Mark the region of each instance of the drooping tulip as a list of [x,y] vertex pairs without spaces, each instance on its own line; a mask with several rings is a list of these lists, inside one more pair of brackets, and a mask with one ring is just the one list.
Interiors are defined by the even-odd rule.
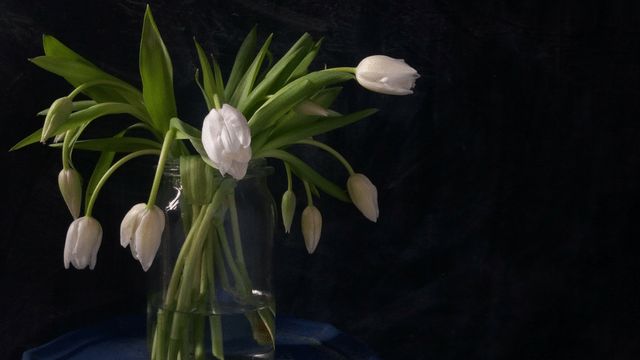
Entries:
[[379,211],[377,197],[377,189],[365,175],[357,173],[355,173],[348,178],[347,185],[348,192],[354,204],[366,218],[373,222],[377,222]]
[[148,270],[152,264],[161,242],[161,238],[165,223],[165,217],[163,212],[159,207],[154,205],[152,208],[147,208],[147,204],[140,203],[133,206],[127,213],[123,219],[120,229],[120,243],[124,247],[130,246],[133,257],[140,262],[144,271]]
[[420,77],[417,71],[407,64],[401,59],[396,59],[383,55],[373,55],[362,60],[357,67],[355,72],[356,78],[359,84],[369,90],[383,94],[394,95],[407,95],[413,93],[412,88],[414,87],[416,79]]
[[250,144],[251,144],[251,133],[246,119],[243,114],[233,107],[225,103],[221,109],[212,109],[203,121],[202,136],[202,142],[206,153],[209,158],[222,175],[228,173],[235,179],[242,179],[246,174],[248,163],[252,155]]
[[283,223],[285,229],[285,233],[290,233],[292,223],[295,212],[296,204],[296,197],[294,191],[288,190],[282,195],[281,207],[281,211]]
[[59,189],[70,212],[74,219],[77,219],[80,213],[82,194],[82,177],[74,168],[68,168],[60,171],[58,178]]
[[84,269],[88,264],[92,271],[96,265],[97,255],[102,239],[102,229],[100,224],[95,218],[88,216],[83,216],[73,221],[70,226],[67,233],[64,250],[64,265],[67,270],[70,263],[77,269]]
[[318,244],[320,238],[322,225],[322,217],[320,211],[314,206],[309,204],[303,211],[301,219],[301,223],[303,236],[305,243],[306,248],[309,254],[312,254],[315,250]]
[[48,111],[43,125],[41,137],[41,142],[43,143],[50,137],[54,135],[54,134],[63,123],[68,120],[73,109],[73,104],[70,98],[66,97],[62,97],[54,101]]

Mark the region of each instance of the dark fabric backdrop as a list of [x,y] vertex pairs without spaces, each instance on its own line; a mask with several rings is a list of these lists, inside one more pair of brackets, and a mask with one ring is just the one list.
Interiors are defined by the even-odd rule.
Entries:
[[[197,125],[206,110],[192,79],[196,64],[192,36],[217,55],[227,72],[242,37],[257,22],[261,38],[274,31],[273,52],[278,56],[304,31],[326,39],[316,67],[354,65],[364,56],[379,53],[405,59],[422,74],[413,97],[393,97],[369,93],[349,84],[336,108],[344,112],[371,106],[382,110],[368,120],[321,137],[351,159],[357,170],[368,175],[379,189],[380,222],[371,224],[353,208],[323,196],[319,203],[324,219],[323,235],[315,255],[307,255],[298,229],[288,238],[277,230],[275,284],[279,313],[328,322],[365,342],[385,359],[629,359],[640,357],[637,254],[633,249],[640,236],[640,3],[632,1],[382,1],[288,0],[271,2],[250,0],[218,1],[151,1],[155,17],[173,59],[180,116]],[[144,273],[117,241],[119,221],[131,204],[141,201],[126,171],[117,176],[98,201],[96,215],[105,230],[95,271],[63,270],[62,251],[69,217],[56,187],[60,161],[56,151],[37,145],[10,154],[6,150],[41,124],[34,114],[71,89],[64,81],[30,64],[26,59],[42,54],[41,34],[50,33],[106,70],[138,85],[137,56],[144,1],[39,1],[5,0],[0,2],[0,123],[2,139],[3,193],[0,221],[0,358],[16,359],[23,350],[41,344],[66,331],[124,313],[145,311]],[[306,149],[296,149],[319,169],[339,179],[340,168],[326,155]],[[276,199],[285,185],[281,174],[270,179]],[[87,164],[91,156],[80,156],[78,162]]]

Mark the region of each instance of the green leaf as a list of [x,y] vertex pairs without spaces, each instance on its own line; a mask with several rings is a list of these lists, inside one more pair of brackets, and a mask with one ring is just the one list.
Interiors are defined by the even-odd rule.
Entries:
[[202,158],[204,162],[213,167],[215,167],[207,155],[201,140],[201,131],[194,127],[184,122],[177,118],[172,118],[170,122],[171,128],[177,129],[176,138],[178,140],[189,140],[195,149]]
[[195,81],[197,85],[201,92],[207,106],[207,109],[210,110],[214,107],[212,97],[208,96],[205,90],[200,81],[200,75],[199,77],[200,72],[199,69],[196,69],[195,74]]
[[42,128],[38,129],[38,130],[24,138],[12,147],[9,151],[14,151],[22,148],[31,144],[39,142],[41,138],[42,132]]
[[143,94],[144,102],[150,115],[155,128],[164,134],[169,128],[169,123],[170,119],[176,116],[176,108],[173,85],[173,73],[171,60],[155,23],[148,4],[145,13],[140,46],[139,64],[143,87]]
[[308,52],[304,58],[298,65],[294,71],[291,74],[287,82],[298,78],[307,74],[309,65],[313,62],[319,51],[320,47],[322,43],[322,39],[319,39],[314,45],[312,49]]
[[253,87],[269,47],[273,37],[271,33],[256,56],[250,66],[244,74],[238,84],[233,94],[229,100],[229,104],[236,107],[246,98]]
[[[208,104],[214,104],[214,95],[217,91],[218,88],[216,84],[216,80],[213,71],[206,55],[204,51],[200,45],[194,37],[194,41],[196,48],[202,71],[203,85],[204,94]],[[209,110],[213,109],[209,105]]]
[[217,86],[216,92],[220,97],[220,102],[223,103],[225,102],[225,93],[224,82],[221,70],[219,65],[215,58],[212,55],[212,59],[214,70],[214,76],[216,80],[216,88]]
[[[72,111],[76,111],[83,110],[92,106],[96,104],[96,102],[92,100],[83,100],[79,101],[76,101],[72,102]],[[45,116],[48,114],[49,108],[47,108],[37,113],[38,116]]]
[[339,200],[350,203],[351,201],[345,190],[331,181],[325,178],[314,170],[302,160],[287,152],[282,150],[267,150],[261,156],[275,158],[284,161],[290,165],[293,172],[296,176],[313,184],[326,193]]
[[252,136],[258,135],[262,131],[268,128],[278,121],[282,116],[292,109],[299,103],[308,98],[317,91],[317,87],[311,81],[301,81],[288,85],[273,96],[256,111],[250,119],[248,123],[252,132]]
[[315,136],[332,130],[346,126],[371,115],[378,111],[377,109],[366,109],[357,112],[342,116],[330,117],[324,117],[316,118],[308,122],[302,122],[297,126],[281,133],[274,133],[269,141],[268,140],[262,149],[255,149],[255,153],[259,154],[267,150],[280,148],[294,143],[300,140]]
[[[74,149],[94,151],[121,152],[132,152],[149,149],[161,149],[161,144],[155,141],[144,138],[132,137],[112,137],[108,138],[90,139],[76,141],[74,145]],[[62,147],[62,144],[51,144],[52,147]]]
[[311,97],[324,87],[353,79],[353,75],[348,73],[324,70],[308,74],[290,83],[278,91],[257,110],[249,120],[249,124],[252,130],[252,134],[257,134],[262,131],[276,125],[278,120],[285,114],[292,109],[299,103]]
[[88,96],[98,102],[126,102],[135,106],[141,106],[142,102],[142,97],[139,91],[127,83],[117,78],[102,71],[94,65],[87,62],[83,59],[69,59],[64,57],[47,55],[33,58],[29,60],[36,65],[47,71],[51,72],[64,78],[75,87],[88,82],[98,80],[104,80],[116,82],[127,88],[127,90],[117,87],[102,85],[93,86],[82,91]]
[[100,156],[96,162],[95,166],[85,191],[85,210],[88,206],[88,204],[95,190],[97,185],[103,176],[109,169],[113,161],[116,152],[103,151]]
[[245,38],[238,51],[224,92],[226,100],[227,98],[228,100],[235,91],[238,84],[249,66],[255,50],[257,41],[257,33],[255,25]]
[[294,69],[298,66],[299,62],[304,58],[312,44],[310,35],[305,33],[291,48],[267,73],[264,78],[255,88],[250,95],[238,104],[238,108],[245,116],[250,117],[258,106],[260,102],[265,100],[267,95],[275,92],[284,85]]
[[[142,104],[142,94],[136,88],[125,82],[103,71],[86,59],[79,55],[52,36],[43,35],[43,46],[45,55],[77,61],[86,64],[88,68],[93,69],[93,78],[85,79],[78,78],[79,74],[71,72],[62,76],[75,87],[83,83],[94,80],[110,80],[119,82],[124,86],[129,87],[129,91],[118,88],[104,88],[92,87],[83,92],[90,97],[100,101],[126,101],[135,106]],[[104,99],[96,99],[97,98],[104,96]]]
[[[121,103],[100,103],[85,109],[72,113],[68,120],[59,126],[55,133],[51,134],[52,137],[85,124],[95,119],[106,115],[125,114],[129,114],[137,117],[141,115],[139,110],[129,104]],[[39,141],[42,133],[42,129],[38,129],[37,131],[26,137],[10,149],[10,151],[16,150]]]
[[43,37],[43,47],[45,55],[49,56],[60,57],[72,60],[77,60],[85,63],[89,65],[93,64],[69,48],[61,42],[54,37],[49,35],[44,34]]
[[[297,113],[295,110],[290,111],[267,132],[260,134],[256,138],[257,142],[264,141],[273,136],[274,133],[282,133],[298,126],[303,123],[308,123],[321,117],[319,116],[311,116]],[[310,98],[309,100],[325,108],[329,109],[341,91],[343,87],[332,87],[321,90]]]

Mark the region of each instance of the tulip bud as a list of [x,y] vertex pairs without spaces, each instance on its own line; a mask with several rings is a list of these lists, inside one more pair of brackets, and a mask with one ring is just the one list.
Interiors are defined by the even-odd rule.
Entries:
[[67,233],[64,250],[64,265],[67,270],[70,263],[77,269],[84,269],[88,264],[92,271],[95,266],[98,252],[102,238],[102,229],[100,223],[95,219],[88,216],[84,216],[73,221],[70,226]]
[[281,210],[282,218],[285,230],[286,233],[290,233],[292,223],[295,212],[296,204],[296,197],[293,191],[287,190],[283,195],[281,205]]
[[59,143],[63,141],[66,135],[66,132],[62,132],[54,137],[53,143]]
[[305,208],[302,214],[301,223],[303,236],[308,253],[311,254],[314,252],[318,244],[320,238],[322,225],[322,218],[321,214],[318,209],[314,206],[310,205]]
[[361,61],[357,67],[355,72],[358,83],[367,89],[379,93],[393,95],[406,95],[414,93],[411,89],[415,86],[415,80],[420,77],[416,70],[409,66],[401,59],[396,59],[382,55],[374,55],[366,58]]
[[80,174],[73,168],[69,168],[61,170],[58,176],[58,182],[61,193],[66,204],[70,212],[74,219],[78,218],[80,212],[82,195],[82,179]]
[[141,263],[144,271],[148,270],[152,264],[156,254],[160,245],[162,233],[165,225],[165,219],[163,211],[158,207],[154,205],[152,209],[148,209],[146,204],[141,203],[133,206],[127,213],[123,219],[120,230],[120,242],[123,247],[130,246],[133,257]]
[[377,189],[365,175],[356,173],[350,176],[347,182],[347,186],[348,192],[354,204],[366,218],[373,222],[377,222],[379,211],[377,197]]
[[68,120],[71,114],[73,107],[71,99],[67,97],[63,97],[54,101],[47,113],[42,130],[41,141],[43,143],[56,132],[63,123]]
[[246,174],[248,163],[252,156],[250,144],[251,144],[251,133],[246,119],[242,113],[228,104],[224,104],[221,109],[212,109],[203,121],[202,136],[202,143],[206,153],[209,158],[222,175],[228,173],[234,178],[238,180],[242,179]]
[[330,115],[329,111],[325,108],[314,102],[308,100],[302,102],[295,107],[295,111],[300,114],[304,115],[315,116],[321,116],[326,117]]

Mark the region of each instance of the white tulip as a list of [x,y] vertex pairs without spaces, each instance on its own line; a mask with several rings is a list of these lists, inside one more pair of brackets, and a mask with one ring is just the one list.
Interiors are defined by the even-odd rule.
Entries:
[[64,265],[67,270],[70,263],[77,269],[84,269],[88,264],[92,271],[95,266],[98,252],[102,238],[102,229],[100,223],[92,217],[84,216],[73,221],[70,226],[67,233],[64,250]]
[[420,77],[416,70],[407,64],[401,59],[396,59],[383,55],[373,55],[362,60],[357,67],[355,72],[358,83],[365,88],[378,93],[393,95],[406,95],[414,93],[411,89],[415,86],[415,80]]
[[356,173],[350,176],[347,182],[347,186],[348,192],[354,204],[366,218],[373,222],[377,222],[379,211],[377,197],[377,189],[365,175]]
[[61,193],[66,204],[70,212],[74,219],[77,219],[80,213],[82,194],[82,179],[80,174],[73,168],[69,168],[61,170],[58,176],[58,182]]
[[311,205],[306,207],[302,213],[301,222],[303,236],[308,253],[311,254],[314,252],[318,244],[320,238],[322,225],[322,217],[320,211],[316,207]]
[[222,175],[228,173],[234,178],[238,180],[243,178],[246,174],[248,163],[252,155],[250,144],[251,144],[251,136],[249,127],[246,119],[243,114],[228,104],[224,104],[220,110],[213,108],[203,121],[202,136],[202,142],[207,155]]
[[133,206],[127,213],[123,219],[120,229],[120,241],[122,246],[126,248],[129,245],[134,258],[140,262],[144,271],[148,270],[152,264],[161,242],[161,238],[165,223],[165,217],[163,212],[159,207],[154,205],[150,210],[145,203],[141,203]]
[[73,108],[73,104],[70,98],[66,97],[62,97],[54,101],[48,111],[43,125],[41,137],[41,142],[43,143],[57,131],[62,124],[68,120]]

